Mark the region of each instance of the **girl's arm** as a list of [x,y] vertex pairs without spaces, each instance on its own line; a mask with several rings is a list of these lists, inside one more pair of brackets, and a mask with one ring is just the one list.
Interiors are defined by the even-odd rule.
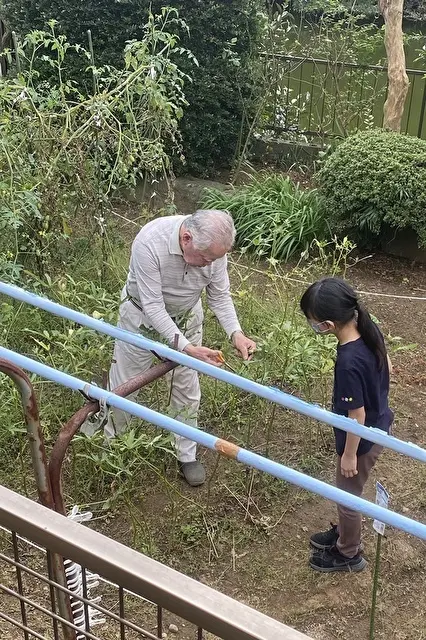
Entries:
[[[357,452],[359,443],[361,439],[360,437],[350,433],[346,433],[346,443],[344,452],[341,458],[341,472],[344,477],[349,478],[356,476],[358,474],[357,465]],[[365,410],[363,406],[359,408],[348,411],[348,417],[357,420],[361,425],[365,425]]]

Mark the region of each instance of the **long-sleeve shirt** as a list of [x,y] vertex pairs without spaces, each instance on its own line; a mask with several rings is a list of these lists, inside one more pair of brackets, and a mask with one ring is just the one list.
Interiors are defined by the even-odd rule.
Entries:
[[194,307],[200,299],[202,292],[206,289],[207,303],[229,337],[235,332],[241,329],[231,296],[226,256],[218,259],[208,266],[198,267],[188,265],[184,260],[179,240],[180,228],[187,216],[171,216],[157,218],[144,226],[135,238],[132,247],[130,266],[127,282],[127,292],[140,306],[146,319],[148,326],[154,329],[173,346],[176,334],[179,336],[178,349],[183,350],[189,343],[173,319]]

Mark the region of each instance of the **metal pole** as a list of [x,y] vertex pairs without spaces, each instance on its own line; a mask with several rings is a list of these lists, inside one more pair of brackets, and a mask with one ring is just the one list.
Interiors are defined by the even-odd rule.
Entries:
[[[13,363],[0,359],[0,371],[9,376],[19,390],[26,423],[35,477],[40,501],[42,505],[55,511],[55,506],[52,493],[43,436],[40,423],[37,401],[32,384],[26,373]],[[60,590],[56,591],[60,616],[71,623],[74,623],[69,596]],[[56,554],[52,554],[51,559],[53,573],[56,581],[63,587],[68,587],[62,557]],[[65,640],[76,640],[75,630],[63,624],[63,632]]]
[[[164,345],[150,340],[139,334],[124,330],[36,295],[14,286],[0,281],[0,292],[11,297],[100,332],[142,349],[154,352],[157,356],[176,363],[193,369],[201,373],[230,384],[236,387],[306,416],[353,434],[426,463],[426,450],[412,443],[400,440],[379,429],[362,426],[356,421],[333,413],[319,406],[304,401],[273,387],[268,387],[233,373],[198,360]],[[0,352],[7,357],[14,352],[2,348]]]
[[382,535],[378,533],[377,541],[375,563],[374,576],[373,583],[372,602],[372,606],[370,620],[369,640],[374,640],[375,630],[375,616],[377,601],[377,596],[379,576],[381,547]]
[[34,390],[30,380],[26,373],[14,364],[3,359],[0,359],[0,371],[10,377],[19,391],[21,399],[27,430],[32,460],[35,476],[40,503],[51,509],[55,509],[50,483],[44,440],[40,424],[38,406]]
[[0,347],[0,357],[7,357],[14,362],[36,374],[67,387],[84,393],[90,397],[104,400],[106,404],[117,408],[174,433],[192,440],[227,457],[291,483],[352,509],[409,533],[421,539],[426,540],[426,525],[390,510],[384,508],[295,470],[261,456],[222,439],[180,422],[166,415],[161,414],[142,405],[129,401],[101,388],[89,384],[77,378],[4,348]]
[[426,80],[424,76],[423,77],[423,85],[424,83],[422,102],[420,114],[419,119],[419,123],[418,128],[417,137],[421,138],[422,135],[424,119],[426,106]]

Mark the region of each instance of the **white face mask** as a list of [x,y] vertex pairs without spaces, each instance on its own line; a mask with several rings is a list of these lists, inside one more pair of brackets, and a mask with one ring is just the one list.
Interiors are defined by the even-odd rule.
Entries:
[[324,334],[329,332],[330,328],[328,324],[328,321],[323,321],[319,323],[314,323],[310,322],[311,327],[315,333],[320,334]]

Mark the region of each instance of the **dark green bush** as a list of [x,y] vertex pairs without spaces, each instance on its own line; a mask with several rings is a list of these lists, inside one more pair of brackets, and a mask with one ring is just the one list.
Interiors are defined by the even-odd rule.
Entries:
[[426,246],[426,141],[402,134],[380,130],[372,130],[358,133],[344,140],[328,158],[317,175],[317,183],[325,201],[325,205],[330,217],[330,223],[339,230],[348,234],[359,243],[380,246],[380,235],[389,227],[394,230],[409,228],[417,234],[419,246]]
[[[45,27],[46,22],[52,18],[58,21],[57,33],[64,33],[71,42],[87,45],[86,30],[92,30],[96,66],[111,64],[117,67],[122,59],[122,51],[127,40],[140,39],[150,6],[153,13],[159,13],[164,4],[176,8],[189,29],[189,34],[176,23],[176,33],[180,36],[182,45],[192,51],[199,63],[199,68],[189,59],[179,66],[194,79],[192,83],[186,82],[185,92],[189,105],[185,112],[181,127],[187,164],[186,170],[206,174],[231,165],[240,139],[248,129],[248,121],[254,113],[256,98],[255,57],[261,32],[260,9],[264,8],[264,0],[202,0],[126,0],[122,2],[111,0],[84,2],[80,0],[3,0],[2,5],[9,26],[22,34]],[[82,73],[76,69],[75,77],[80,80]]]

